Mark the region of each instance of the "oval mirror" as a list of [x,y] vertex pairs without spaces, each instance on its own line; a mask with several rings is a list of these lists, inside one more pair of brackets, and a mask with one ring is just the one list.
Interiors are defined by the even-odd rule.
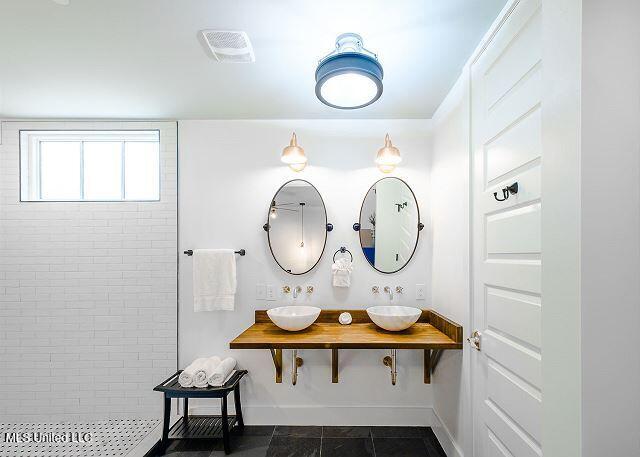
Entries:
[[270,250],[277,264],[286,272],[296,275],[307,273],[319,262],[325,247],[327,235],[327,229],[331,230],[331,225],[327,223],[326,209],[321,195],[313,185],[305,180],[297,179],[287,182],[278,189],[270,204],[266,223],[264,227],[267,231]]
[[365,197],[361,209],[359,223],[354,228],[359,229],[360,241],[363,252],[369,263],[377,270],[383,273],[394,273],[405,267],[412,257],[416,249],[420,230],[424,227],[420,222],[419,210],[416,198],[411,188],[403,180],[393,177],[387,177],[378,181],[370,188]]

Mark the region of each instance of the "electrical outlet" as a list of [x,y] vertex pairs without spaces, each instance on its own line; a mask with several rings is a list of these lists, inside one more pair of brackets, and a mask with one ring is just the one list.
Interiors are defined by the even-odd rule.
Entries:
[[424,300],[425,298],[425,285],[423,284],[416,284],[415,292],[415,296],[416,300]]
[[264,284],[257,284],[256,287],[256,299],[259,300],[265,300],[266,298],[266,285]]
[[266,284],[266,300],[269,301],[275,301],[276,299],[275,289],[273,285],[268,284],[267,286]]

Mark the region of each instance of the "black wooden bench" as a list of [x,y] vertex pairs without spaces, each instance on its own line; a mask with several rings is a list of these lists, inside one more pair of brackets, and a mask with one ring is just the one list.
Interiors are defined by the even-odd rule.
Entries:
[[[236,426],[241,431],[244,427],[241,408],[240,393],[240,379],[249,372],[245,370],[236,370],[221,387],[185,388],[180,386],[178,378],[182,370],[180,370],[153,389],[164,393],[164,414],[162,438],[159,448],[159,452],[164,453],[169,444],[169,440],[192,439],[208,439],[222,437],[226,455],[230,453],[230,430]],[[188,398],[222,398],[221,416],[188,416],[188,402]],[[184,415],[170,428],[171,398],[183,398],[184,404]],[[227,395],[234,391],[235,415],[228,415],[227,406]]]

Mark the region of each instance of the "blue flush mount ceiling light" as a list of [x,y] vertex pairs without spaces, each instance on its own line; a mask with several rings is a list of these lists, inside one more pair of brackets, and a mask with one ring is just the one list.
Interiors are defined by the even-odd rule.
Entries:
[[362,38],[354,33],[346,33],[338,36],[336,40],[336,49],[321,60],[316,70],[316,95],[322,103],[337,109],[357,109],[370,105],[381,97],[383,90],[383,69],[377,58],[376,54],[364,48]]

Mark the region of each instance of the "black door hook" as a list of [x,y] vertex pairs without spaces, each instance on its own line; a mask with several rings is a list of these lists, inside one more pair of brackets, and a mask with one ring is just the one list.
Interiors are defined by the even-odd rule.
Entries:
[[504,201],[508,199],[511,194],[517,194],[518,192],[518,182],[515,182],[515,183],[502,189],[503,198],[499,199],[497,195],[498,193],[499,192],[494,192],[494,198],[498,201]]

